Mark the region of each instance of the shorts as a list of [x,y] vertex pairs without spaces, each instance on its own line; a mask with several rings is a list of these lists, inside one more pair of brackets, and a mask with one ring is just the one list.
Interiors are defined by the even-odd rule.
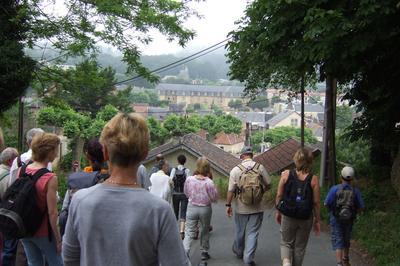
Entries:
[[342,223],[338,222],[335,218],[331,218],[331,238],[333,251],[334,250],[349,248],[350,246],[350,242],[353,224],[354,223]]

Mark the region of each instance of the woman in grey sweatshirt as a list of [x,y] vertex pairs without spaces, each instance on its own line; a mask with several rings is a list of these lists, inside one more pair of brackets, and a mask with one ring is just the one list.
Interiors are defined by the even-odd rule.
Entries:
[[74,196],[70,206],[69,215],[62,247],[64,265],[100,266],[104,265],[136,265],[140,266],[161,265],[189,265],[188,259],[184,251],[173,212],[167,202],[150,194],[138,184],[136,174],[141,161],[147,156],[149,140],[149,131],[143,118],[134,114],[117,114],[103,129],[100,140],[103,146],[105,158],[108,162],[111,170],[111,176],[104,182],[90,188],[78,191]]

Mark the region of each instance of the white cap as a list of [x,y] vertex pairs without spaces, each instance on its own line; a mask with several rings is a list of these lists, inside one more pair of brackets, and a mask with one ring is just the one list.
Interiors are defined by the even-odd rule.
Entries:
[[353,168],[349,166],[346,166],[342,169],[341,174],[343,179],[346,180],[350,180],[355,176],[355,172]]

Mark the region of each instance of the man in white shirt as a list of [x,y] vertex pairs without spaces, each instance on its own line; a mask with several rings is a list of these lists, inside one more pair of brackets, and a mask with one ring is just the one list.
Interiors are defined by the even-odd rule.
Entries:
[[[18,164],[27,164],[31,160],[32,152],[31,148],[31,143],[35,135],[39,133],[43,133],[44,131],[40,128],[31,128],[26,134],[26,141],[29,148],[30,149],[26,152],[20,155],[19,157],[15,158],[10,169],[10,175],[8,185],[9,186],[17,179],[18,175],[18,169],[21,165]],[[52,167],[50,162],[47,166],[48,170],[52,171]]]
[[171,194],[171,180],[169,176],[165,173],[168,171],[169,167],[168,163],[164,160],[160,160],[158,164],[158,168],[161,169],[155,173],[152,174],[150,178],[151,185],[150,189],[150,193],[151,193],[169,202],[170,202]]

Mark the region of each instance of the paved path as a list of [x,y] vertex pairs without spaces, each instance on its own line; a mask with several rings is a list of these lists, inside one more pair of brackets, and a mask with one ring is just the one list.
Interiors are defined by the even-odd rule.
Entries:
[[[208,262],[208,266],[230,266],[243,265],[242,261],[236,258],[231,251],[231,247],[233,242],[234,224],[233,218],[228,218],[225,214],[225,205],[221,202],[213,206],[212,224],[215,229],[211,232],[210,243],[210,252],[211,258]],[[259,240],[255,260],[258,266],[280,266],[280,236],[279,227],[274,220],[274,214],[271,210],[267,210],[264,214],[264,218],[262,228],[259,236]],[[330,237],[327,233],[323,233],[317,238],[312,231],[308,245],[303,265],[306,266],[326,266],[335,265],[335,255],[331,248]],[[199,240],[193,242],[191,254],[191,261],[193,266],[197,266],[200,260]],[[351,266],[360,266],[363,265],[353,262]]]

